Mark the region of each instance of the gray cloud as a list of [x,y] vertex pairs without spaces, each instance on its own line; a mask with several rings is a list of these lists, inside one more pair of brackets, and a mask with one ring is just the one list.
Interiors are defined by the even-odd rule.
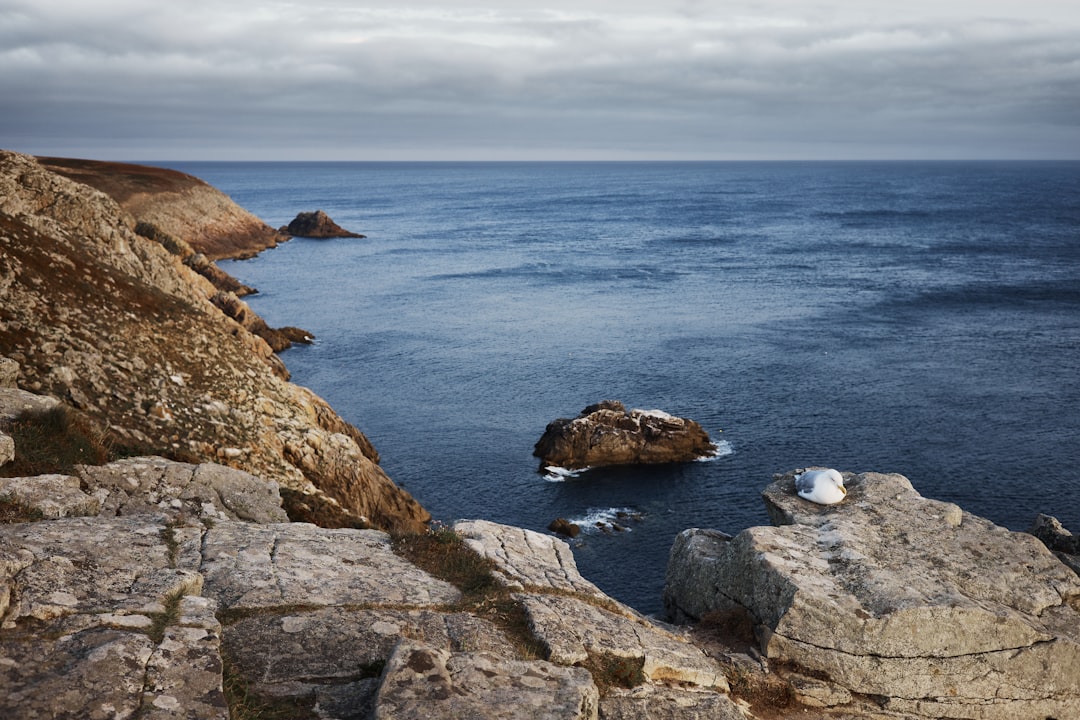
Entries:
[[352,158],[673,157],[1078,157],[1080,142],[1080,10],[1065,2],[932,3],[912,0],[899,9],[882,2],[766,3],[671,3],[586,0],[575,2],[474,4],[466,9],[449,2],[378,3],[197,2],[0,0],[0,146],[32,152],[140,159],[223,158]]

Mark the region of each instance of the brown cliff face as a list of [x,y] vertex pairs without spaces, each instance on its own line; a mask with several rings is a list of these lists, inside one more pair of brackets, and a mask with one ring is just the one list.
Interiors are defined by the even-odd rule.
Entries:
[[421,529],[431,515],[386,476],[369,441],[314,394],[286,381],[287,373],[267,343],[210,302],[219,290],[159,244],[134,233],[135,220],[107,195],[49,171],[27,156],[0,151],[0,353],[21,363],[19,386],[66,400],[107,425],[120,445],[179,458],[218,461],[281,483],[294,505],[336,510],[346,524],[359,518],[384,529]]
[[196,177],[174,170],[123,163],[43,157],[37,160],[46,169],[102,191],[138,220],[149,223],[166,232],[185,239],[194,249],[212,259],[248,257],[288,239],[288,235],[283,235],[234,203],[225,194]]

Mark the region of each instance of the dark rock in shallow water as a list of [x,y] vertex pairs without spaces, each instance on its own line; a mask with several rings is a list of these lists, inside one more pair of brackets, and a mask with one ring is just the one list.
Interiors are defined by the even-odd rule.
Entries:
[[564,536],[572,538],[576,537],[580,534],[581,530],[580,526],[563,518],[558,518],[549,524],[548,529],[553,532]]
[[321,209],[314,212],[303,212],[298,214],[295,219],[286,226],[281,227],[280,231],[297,237],[320,238],[364,238],[364,235],[348,231],[338,225],[327,215]]
[[574,469],[607,465],[634,464],[650,464],[689,461],[711,456],[717,449],[697,422],[676,417],[657,410],[627,410],[621,402],[608,400],[586,407],[576,419],[561,418],[550,423],[534,449],[534,456],[541,458],[542,464]]

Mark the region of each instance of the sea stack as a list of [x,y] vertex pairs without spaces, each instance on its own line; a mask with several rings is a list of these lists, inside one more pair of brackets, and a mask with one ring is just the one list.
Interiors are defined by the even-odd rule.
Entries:
[[626,409],[622,402],[606,400],[585,408],[576,419],[561,418],[549,423],[543,435],[535,446],[533,455],[541,459],[542,467],[552,466],[574,469],[609,465],[652,464],[690,461],[712,456],[717,450],[705,430],[695,421],[676,417],[659,410]]

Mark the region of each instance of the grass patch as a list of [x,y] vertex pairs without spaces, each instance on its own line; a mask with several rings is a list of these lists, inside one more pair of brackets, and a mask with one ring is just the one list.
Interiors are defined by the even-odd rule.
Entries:
[[100,465],[109,462],[112,457],[112,446],[107,432],[87,416],[66,405],[59,404],[45,410],[24,410],[9,423],[6,432],[15,440],[16,454],[14,461],[3,467],[2,472],[7,477],[31,476],[51,473],[72,474],[77,464]]
[[775,673],[765,673],[736,664],[729,664],[725,673],[729,683],[731,696],[746,701],[757,717],[773,717],[774,711],[787,709],[795,705],[795,695],[793,687]]
[[281,485],[279,492],[282,499],[282,505],[291,522],[306,522],[325,528],[371,529],[372,525],[349,513],[340,506],[329,502],[326,498],[316,495],[308,495]]
[[645,683],[646,679],[643,671],[644,663],[644,657],[636,658],[629,658],[610,655],[590,655],[582,665],[591,674],[599,692],[602,697],[608,694],[614,688],[632,689]]
[[43,513],[38,509],[29,507],[11,495],[4,494],[0,496],[0,525],[28,522],[35,522],[43,519]]
[[180,614],[180,604],[185,592],[177,591],[166,596],[164,604],[165,610],[161,613],[149,614],[153,624],[146,630],[147,634],[155,644],[159,644],[163,641],[166,629],[178,621]]
[[449,582],[461,591],[466,603],[485,599],[505,589],[494,577],[495,563],[487,558],[483,558],[468,546],[460,535],[451,528],[443,525],[436,525],[424,533],[394,535],[392,539],[392,545],[394,552],[428,573]]
[[314,712],[315,697],[295,698],[267,698],[254,693],[249,688],[247,682],[237,666],[223,655],[223,689],[229,710],[230,720],[316,720],[319,716]]
[[456,531],[446,525],[436,524],[425,533],[400,534],[392,536],[392,547],[394,552],[431,575],[449,582],[462,592],[463,599],[447,611],[462,611],[484,619],[496,626],[516,649],[521,660],[543,659],[547,649],[535,636],[524,607],[512,597],[510,590],[497,580],[495,574],[496,564],[475,552]]

